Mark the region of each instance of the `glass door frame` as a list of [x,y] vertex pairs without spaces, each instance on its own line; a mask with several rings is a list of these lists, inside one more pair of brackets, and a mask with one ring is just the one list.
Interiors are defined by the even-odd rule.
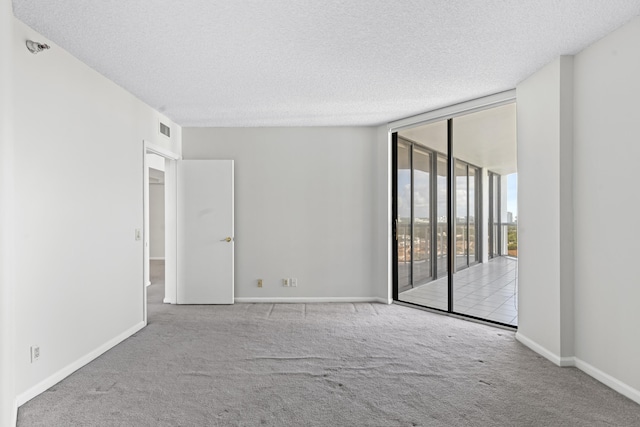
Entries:
[[[453,118],[447,118],[447,151],[446,155],[405,138],[400,138],[409,148],[411,187],[411,223],[410,227],[411,253],[410,277],[413,278],[414,214],[413,202],[414,198],[414,169],[413,154],[415,147],[431,153],[431,194],[437,194],[438,159],[446,158],[447,167],[447,305],[447,310],[430,306],[421,306],[431,310],[439,311],[476,319],[486,322],[509,326],[500,322],[468,315],[454,311],[454,283],[457,265],[456,234],[457,221],[456,214],[457,191],[456,184],[456,165],[463,164],[466,171],[467,196],[466,201],[466,245],[466,253],[467,265],[459,270],[470,267],[481,262],[482,252],[481,231],[478,225],[483,222],[482,168],[465,161],[457,159],[453,156]],[[392,232],[393,239],[392,252],[393,271],[392,278],[392,296],[394,301],[399,301],[398,233],[398,151],[399,139],[398,132],[393,132],[391,136],[392,148]],[[431,276],[434,281],[443,276],[438,273],[437,252],[437,201],[430,200],[431,228]],[[494,197],[497,197],[497,215],[500,220],[500,199],[501,175],[487,170],[489,197],[488,222],[494,221],[495,214],[493,204]],[[469,197],[470,169],[475,169],[474,178],[474,241],[475,247],[472,261],[469,253],[470,202]],[[493,222],[489,229],[489,250],[499,245],[501,232],[499,223],[496,237],[498,242],[493,239]],[[403,304],[420,305],[401,300]],[[497,186],[493,183],[496,178]],[[489,258],[493,257],[490,251]],[[413,281],[409,282],[413,287]],[[497,252],[501,253],[500,247]]]
[[[455,164],[451,155],[453,119],[447,119],[447,153],[444,154],[402,138],[410,144],[411,195],[411,248],[413,248],[414,231],[413,196],[413,170],[413,156],[414,144],[421,149],[431,152],[431,178],[430,190],[431,194],[437,194],[438,160],[443,158],[446,160],[447,174],[447,260],[448,296],[447,311],[433,307],[427,307],[435,310],[453,312],[453,277],[450,273],[455,263],[455,249],[452,257],[451,252],[455,242],[455,224],[451,219],[454,214],[454,207],[452,201],[452,187],[456,181],[449,178],[453,176]],[[399,246],[398,235],[398,151],[399,141],[398,132],[393,132],[391,136],[392,148],[391,152],[392,156],[392,260],[393,267],[392,282],[392,296],[394,300],[398,300],[399,294],[399,285],[398,250]],[[431,221],[435,218],[436,223],[431,222],[431,273],[432,280],[441,277],[438,266],[437,241],[438,237],[437,210],[437,203],[430,202],[430,209]],[[410,277],[413,277],[413,251],[410,269]]]
[[399,294],[398,289],[399,284],[398,251],[398,190],[398,132],[393,132],[391,135],[391,166],[392,184],[391,199],[392,239],[392,299],[397,302]]

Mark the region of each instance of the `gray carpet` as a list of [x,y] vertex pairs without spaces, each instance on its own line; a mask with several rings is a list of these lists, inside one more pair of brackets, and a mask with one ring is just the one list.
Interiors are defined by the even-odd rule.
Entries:
[[573,368],[558,368],[515,341],[514,333],[397,305],[365,304],[238,304],[231,306],[173,306],[161,304],[162,284],[149,287],[149,326],[20,408],[18,426],[330,426],[640,426],[640,406]]

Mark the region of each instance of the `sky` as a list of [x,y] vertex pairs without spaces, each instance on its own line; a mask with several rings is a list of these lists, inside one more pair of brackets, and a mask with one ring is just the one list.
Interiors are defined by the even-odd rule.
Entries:
[[517,186],[518,180],[517,173],[507,175],[507,212],[512,212],[514,219],[518,216],[517,198]]
[[[406,218],[410,216],[410,203],[411,197],[410,174],[409,170],[402,169],[398,171],[398,216],[401,218]],[[518,214],[517,203],[517,173],[506,176],[507,186],[507,202],[506,211],[512,213],[515,220]],[[439,190],[443,192],[439,196],[438,204],[438,216],[446,216],[446,177],[439,177]],[[421,171],[416,171],[415,183],[418,193],[427,193],[428,174]],[[417,196],[415,201],[416,203],[416,217],[427,217],[429,210],[429,200]],[[466,198],[466,191],[457,191],[458,203],[461,205],[465,204]],[[502,221],[506,221],[505,217]]]

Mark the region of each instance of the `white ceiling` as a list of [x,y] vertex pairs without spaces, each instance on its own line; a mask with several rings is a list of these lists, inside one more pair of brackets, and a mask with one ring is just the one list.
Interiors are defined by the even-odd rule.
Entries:
[[453,119],[453,137],[454,157],[463,160],[476,166],[484,167],[490,171],[503,175],[508,175],[517,171],[517,156],[516,104],[510,104],[457,117]]
[[573,54],[640,14],[640,0],[317,0],[149,0],[145,1],[13,0],[15,16],[182,126],[265,126],[376,125],[477,97],[507,90],[560,54]]
[[[453,118],[453,157],[502,175],[508,175],[517,171],[516,132],[516,103],[505,105]],[[399,136],[446,155],[447,151],[447,120],[440,121],[415,127],[398,132]]]

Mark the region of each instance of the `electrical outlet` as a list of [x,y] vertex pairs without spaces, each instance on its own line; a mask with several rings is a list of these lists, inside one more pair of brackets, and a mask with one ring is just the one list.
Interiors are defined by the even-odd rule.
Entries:
[[297,282],[297,278],[291,278],[290,281],[290,286],[292,287],[296,287],[298,286]]
[[38,345],[32,345],[31,348],[30,355],[31,353],[31,363],[34,363],[39,360],[40,356],[40,349]]
[[289,280],[288,278],[284,278],[283,281],[283,285],[284,287],[288,287],[289,285]]
[[263,281],[262,279],[258,279],[257,284],[258,287],[261,288],[263,287]]

